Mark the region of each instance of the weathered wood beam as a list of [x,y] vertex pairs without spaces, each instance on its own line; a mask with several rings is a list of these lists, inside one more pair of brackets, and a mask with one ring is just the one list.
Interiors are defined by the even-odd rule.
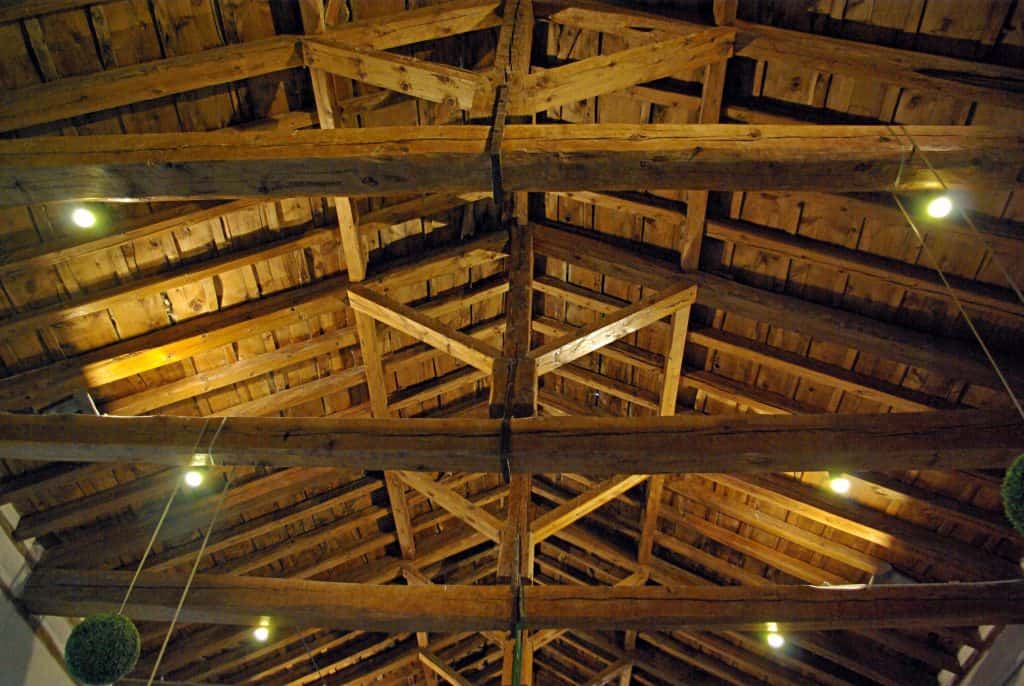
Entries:
[[489,373],[493,370],[494,361],[501,356],[501,351],[488,344],[461,332],[387,296],[361,286],[351,285],[348,292],[349,301],[352,308],[446,353],[482,371]]
[[145,298],[179,286],[188,285],[221,273],[286,254],[331,240],[332,231],[309,224],[290,236],[242,250],[231,251],[202,262],[177,265],[166,271],[106,289],[88,292],[66,301],[49,306],[35,309],[0,320],[0,339],[7,339],[28,333],[37,329],[102,310],[122,300]]
[[616,313],[564,338],[556,340],[530,351],[530,357],[535,361],[538,375],[542,375],[558,367],[576,360],[609,344],[684,308],[695,301],[697,289],[690,280],[682,279],[674,285],[644,298]]
[[471,193],[451,194],[445,193],[431,194],[386,206],[363,215],[359,218],[358,229],[361,236],[366,236],[408,221],[436,214],[490,197],[490,192],[475,192]]
[[[1002,468],[1024,448],[1024,429],[1018,416],[1008,411],[962,410],[872,415],[754,416],[700,416],[605,418],[536,418],[511,420],[509,459],[514,473],[572,472],[596,475],[701,472],[776,472],[832,469],[852,472],[920,468]],[[431,471],[501,472],[500,420],[476,419],[398,420],[274,417],[228,418],[218,438],[217,461],[219,465],[327,466],[357,469],[398,469]],[[199,417],[112,417],[81,415],[0,415],[0,448],[6,458],[45,461],[147,463],[184,466],[192,463],[192,445],[206,419]]]
[[278,36],[269,38],[216,48],[196,53],[107,70],[82,76],[66,78],[16,89],[7,89],[0,96],[0,131],[8,131],[143,101],[303,66],[303,61],[299,42],[293,36]]
[[[628,587],[532,586],[524,587],[525,623],[531,628],[563,628],[588,630],[722,628],[758,630],[772,620],[784,631],[854,628],[923,628],[1019,622],[1024,619],[1024,580],[994,582],[842,587],[778,586],[769,588],[729,587]],[[514,613],[508,586],[446,586],[443,594],[428,586],[379,585],[198,574],[181,616],[184,622],[255,625],[266,615],[281,626],[310,626],[390,632],[425,631],[446,633],[506,629]],[[20,599],[33,614],[85,615],[110,610],[119,604],[132,573],[40,569],[31,574]],[[166,621],[173,612],[185,578],[179,575],[142,573],[126,614],[142,621]]]
[[442,484],[425,474],[405,471],[399,473],[400,478],[411,487],[427,497],[437,505],[454,515],[471,527],[493,541],[500,542],[500,534],[503,527],[503,522],[486,510],[476,505],[449,487]]
[[475,100],[486,96],[485,79],[480,73],[443,64],[434,63],[398,54],[364,48],[353,48],[337,42],[309,37],[302,42],[307,66],[321,69],[329,73],[416,97],[422,99],[468,110],[472,108]]
[[512,93],[509,105],[512,114],[531,114],[569,103],[616,91],[634,85],[688,72],[711,63],[727,59],[732,53],[735,30],[722,28],[710,28],[705,31],[660,42],[588,58],[525,76],[520,89]]
[[[912,152],[911,137],[952,187],[1016,188],[1024,160],[1024,147],[1016,130],[969,126],[907,126],[899,137],[882,126],[612,125],[507,126],[501,145],[503,184],[510,191],[626,190],[641,187],[704,188],[714,190],[830,190],[862,191],[891,189],[902,168],[901,190],[934,189],[937,183],[931,172],[903,164]],[[491,179],[487,126],[425,126],[258,133],[192,133],[23,138],[0,141],[0,206],[73,199],[170,200],[174,199],[324,195],[360,196],[443,191],[456,193],[489,191]]]
[[623,475],[615,476],[594,486],[578,496],[545,513],[530,523],[530,533],[532,542],[536,544],[577,521],[647,479],[647,475],[639,474],[637,475]]
[[[1024,100],[1018,86],[1024,78],[1024,71],[1015,68],[869,44],[736,20],[737,35],[735,55],[758,60],[775,60],[796,64],[814,70],[900,86],[920,92],[931,92],[957,99],[968,99],[1001,107],[1024,108]],[[686,35],[708,27],[653,14],[642,14],[595,2],[589,2],[581,7],[573,7],[572,3],[547,0],[538,3],[538,15],[543,14],[556,23],[650,41],[664,40],[674,35]]]
[[[749,247],[791,259],[865,276],[930,297],[948,300],[951,296],[931,265],[916,265],[777,230],[763,227],[741,220],[716,218],[708,220],[706,233],[708,237]],[[979,309],[998,315],[1024,316],[1024,304],[1008,289],[981,283],[953,275],[947,275],[951,290],[969,309]]]
[[439,657],[432,652],[421,648],[419,655],[419,659],[422,664],[453,686],[474,686],[471,682],[461,675]]
[[[685,274],[698,283],[698,303],[733,313],[891,360],[936,371],[946,375],[1002,390],[1001,381],[974,346],[958,340],[938,337],[805,300],[746,285],[717,275],[699,271]],[[586,268],[657,289],[678,278],[680,273],[674,264],[602,238],[595,233],[576,230],[550,222],[534,226],[538,251]],[[568,284],[563,285],[538,277],[537,288],[556,289],[592,309],[607,311],[615,304],[606,297]],[[1024,387],[1024,371],[1011,360],[1001,359],[1001,367],[1014,387]]]
[[[0,131],[7,131],[239,80],[305,65],[302,49],[303,36],[279,36],[211,49],[188,55],[143,63],[6,91],[0,98]],[[343,44],[348,47],[381,50],[497,26],[500,20],[495,11],[500,1],[461,0],[351,23],[329,29],[318,34],[320,39]]]

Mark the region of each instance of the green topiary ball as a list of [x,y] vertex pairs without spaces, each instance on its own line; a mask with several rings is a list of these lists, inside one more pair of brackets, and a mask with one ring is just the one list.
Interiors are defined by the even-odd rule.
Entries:
[[66,643],[65,650],[65,660],[68,671],[77,680],[88,686],[99,686],[114,683],[133,670],[140,656],[141,640],[138,630],[130,619],[117,614],[97,614],[86,619],[74,628]]
[[1024,534],[1024,454],[1017,457],[1005,475],[1001,490],[1004,510],[1009,521],[1018,532]]

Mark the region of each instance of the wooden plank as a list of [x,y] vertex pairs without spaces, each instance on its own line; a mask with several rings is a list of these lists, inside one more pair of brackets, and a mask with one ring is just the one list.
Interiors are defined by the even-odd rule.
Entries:
[[468,500],[450,488],[437,482],[432,478],[424,474],[406,471],[400,473],[400,477],[410,486],[491,540],[500,543],[500,534],[503,527],[502,521],[482,508]]
[[[808,301],[741,284],[719,276],[699,272],[692,275],[698,284],[698,303],[764,322],[822,340],[846,346],[883,358],[936,371],[946,375],[1002,390],[1001,382],[986,360],[978,354],[975,347],[954,339],[945,339]],[[1024,371],[1011,360],[1000,360],[1000,366],[1015,387],[1024,383]]]
[[[598,475],[703,472],[778,472],[833,469],[851,472],[902,469],[1003,468],[1024,449],[1024,436],[1018,415],[1007,411],[959,410],[921,413],[785,416],[572,417],[511,419],[510,458],[513,473],[571,472]],[[231,417],[225,422],[217,441],[218,465],[329,466],[356,469],[395,469],[454,472],[500,472],[500,421],[487,419],[441,419],[406,422],[402,420],[277,417]],[[182,466],[192,462],[192,444],[206,419],[199,417],[116,417],[77,415],[0,415],[0,449],[6,458],[42,461],[151,463]],[[830,446],[823,456],[821,445]]]
[[442,193],[431,194],[386,206],[363,215],[359,218],[358,227],[359,233],[364,237],[368,235],[408,221],[437,214],[490,197],[490,192],[475,192],[473,193],[451,194]]
[[295,37],[279,36],[201,51],[197,53],[137,64],[5,91],[0,94],[0,131],[8,131],[226,83],[302,66],[303,62],[299,44]]
[[466,110],[471,109],[476,98],[486,96],[484,77],[479,73],[443,64],[429,62],[402,55],[364,48],[352,48],[336,42],[308,37],[303,43],[306,64],[333,74],[426,100]]
[[521,89],[512,93],[509,105],[512,114],[531,114],[569,103],[617,91],[630,86],[672,76],[677,76],[730,57],[736,31],[726,28],[712,28],[702,32],[588,58],[557,67],[533,73],[525,77]]
[[648,478],[645,474],[638,475],[618,475],[601,482],[574,498],[545,513],[530,523],[530,532],[532,543],[537,544],[623,494]]
[[408,503],[405,494],[404,486],[398,474],[393,471],[385,471],[385,480],[392,516],[395,526],[395,530],[401,553],[404,560],[411,560],[415,558],[415,544]]
[[[730,242],[796,260],[865,276],[920,294],[945,300],[950,299],[949,291],[931,266],[907,264],[899,260],[883,257],[738,220],[714,218],[708,220],[706,232],[707,237]],[[986,284],[950,274],[946,276],[952,291],[969,309],[978,309],[1001,315],[1024,316],[1024,305],[1011,290]]]
[[694,302],[697,290],[690,280],[683,279],[670,287],[648,296],[616,313],[564,338],[556,340],[530,351],[530,356],[536,363],[538,375],[543,375],[562,365],[572,362],[611,343],[676,312]]
[[361,286],[351,285],[348,292],[349,302],[353,308],[416,339],[428,344],[484,372],[491,373],[495,359],[501,356],[501,352],[492,346],[463,333],[387,296]]
[[502,23],[497,11],[501,4],[500,0],[455,0],[374,17],[330,27],[321,34],[326,39],[354,47],[384,50],[495,27]]
[[103,310],[122,300],[143,298],[220,274],[227,271],[286,254],[331,240],[332,231],[308,225],[293,235],[242,250],[227,252],[204,262],[179,264],[161,273],[131,281],[119,286],[90,292],[60,303],[35,309],[0,320],[0,339],[7,339],[64,321]]
[[[761,588],[731,586],[651,587],[525,586],[525,624],[530,628],[564,628],[589,630],[723,628],[758,631],[769,621],[777,622],[781,631],[824,630],[851,628],[921,628],[1021,622],[1024,618],[1024,580],[994,582],[842,587],[780,586]],[[180,618],[186,622],[256,625],[262,616],[272,616],[278,626],[317,627],[389,632],[426,631],[446,633],[506,629],[514,613],[509,586],[445,586],[442,593],[429,586],[380,585],[198,574]],[[39,569],[30,576],[20,599],[33,614],[87,615],[116,608],[133,573],[123,572]],[[140,621],[164,621],[170,618],[185,580],[183,575],[143,573],[125,613]]]
[[[328,194],[354,196],[444,191],[456,193],[489,191],[492,183],[487,126],[424,126],[257,133],[192,133],[23,138],[0,141],[0,205],[6,206],[72,199],[164,200],[229,197],[287,197]],[[979,187],[995,190],[1016,188],[1024,160],[1019,131],[975,126],[908,126],[901,137],[882,126],[626,125],[507,125],[501,148],[504,187],[511,191],[629,190],[638,187],[704,188],[712,190],[890,190],[911,150],[910,135],[952,188]],[[935,189],[935,177],[914,167],[902,170],[901,190]]]
[[419,658],[420,662],[447,682],[453,686],[474,686],[471,682],[461,675],[431,651],[421,649],[419,653]]
[[0,274],[7,275],[28,270],[45,268],[46,266],[77,259],[129,242],[152,236],[178,227],[211,219],[259,204],[259,201],[246,199],[225,203],[191,203],[157,211],[147,215],[130,219],[104,228],[101,235],[84,241],[77,236],[6,251],[0,256]]

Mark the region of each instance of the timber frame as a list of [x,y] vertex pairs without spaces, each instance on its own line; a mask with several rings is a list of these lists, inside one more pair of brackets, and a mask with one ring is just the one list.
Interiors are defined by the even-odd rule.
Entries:
[[[457,0],[360,21],[340,22],[338,4],[302,1],[300,35],[277,35],[8,90],[0,98],[0,160],[0,210],[68,202],[178,202],[92,240],[58,239],[0,254],[0,282],[164,236],[182,226],[275,206],[272,238],[9,312],[0,322],[0,339],[12,352],[28,337],[53,348],[63,329],[121,306],[299,253],[337,268],[247,301],[10,372],[0,385],[0,459],[35,465],[0,479],[0,501],[24,509],[12,537],[39,540],[47,551],[19,597],[27,612],[75,617],[118,608],[154,510],[186,468],[243,475],[223,501],[231,523],[211,537],[161,674],[180,683],[362,684],[377,683],[656,685],[690,683],[925,683],[941,671],[960,679],[998,633],[977,628],[1024,622],[1024,581],[1014,556],[1024,544],[995,508],[910,482],[897,473],[945,473],[993,491],[996,475],[1024,450],[1024,423],[1003,395],[1003,382],[1024,390],[1024,365],[997,349],[1001,378],[972,343],[707,270],[708,261],[738,249],[837,272],[845,282],[875,278],[916,297],[957,305],[1019,335],[1024,306],[1009,289],[957,274],[939,279],[930,267],[723,214],[718,195],[801,194],[903,221],[879,194],[913,196],[942,188],[1014,195],[1024,177],[1024,133],[1016,126],[802,120],[796,108],[769,114],[727,95],[727,64],[801,58],[818,71],[930,91],[1009,111],[1024,110],[1019,69],[804,33],[738,19],[736,1],[713,0],[713,24],[580,0]],[[315,112],[290,112],[212,131],[37,136],[22,132],[293,70],[307,71]],[[219,510],[215,488],[176,506],[128,606],[149,648],[163,636],[199,542],[188,537]],[[329,318],[340,321],[318,335],[158,383],[159,370],[244,339]],[[693,113],[689,123],[579,123],[572,110],[581,100],[626,97]],[[835,389],[824,405],[714,373],[716,354]],[[384,235],[405,223],[467,224],[485,204],[487,217],[436,248],[393,259]],[[613,36],[612,49],[578,59],[536,64],[548,29]],[[473,68],[420,57],[415,46],[493,33],[493,60]],[[265,375],[278,375],[281,386],[219,410],[209,403],[193,414],[165,410]],[[977,214],[977,230],[995,255],[1019,254],[1024,237],[1018,221]],[[436,120],[413,125],[357,126],[373,112],[427,102]],[[759,322],[809,337],[801,355],[766,335],[744,335],[743,322]],[[290,227],[281,218],[287,198],[322,196],[324,211]],[[578,225],[585,216],[632,216],[646,229],[618,235]],[[112,471],[125,481],[62,503],[48,496]],[[849,474],[865,501],[844,501],[819,489],[828,471]],[[62,412],[70,395],[103,388],[100,416]],[[769,623],[791,636],[793,651],[773,654],[759,641]],[[265,649],[246,644],[246,630],[270,617],[276,636]],[[37,38],[36,15],[15,5],[0,14]],[[291,410],[329,397],[346,399],[315,417]],[[285,385],[282,370],[315,365],[315,379]],[[809,351],[815,346],[851,350],[848,366]],[[665,84],[683,74],[698,74],[699,94]],[[953,379],[945,393],[913,377]],[[904,374],[876,374],[860,355]],[[147,650],[135,676],[152,667],[156,651]],[[900,518],[898,505],[914,502],[922,510]],[[893,571],[912,567],[921,583]],[[105,531],[129,507],[133,516]]]

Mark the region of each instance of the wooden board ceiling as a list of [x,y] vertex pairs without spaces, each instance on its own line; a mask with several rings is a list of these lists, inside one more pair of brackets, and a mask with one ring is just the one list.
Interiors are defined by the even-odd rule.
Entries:
[[[649,13],[588,1],[262,0],[19,0],[0,9],[0,409],[21,414],[73,412],[87,391],[102,414],[182,417],[109,432],[90,418],[2,417],[0,498],[22,516],[12,535],[46,549],[25,601],[29,609],[75,616],[118,595],[180,478],[180,454],[213,445],[220,425],[224,455],[201,488],[178,494],[145,570],[188,573],[229,475],[232,480],[198,570],[208,583],[173,634],[157,675],[174,684],[511,684],[511,635],[460,617],[461,603],[433,609],[452,624],[376,621],[352,628],[345,608],[306,616],[288,603],[323,587],[305,583],[497,585],[520,573],[539,587],[526,616],[564,613],[565,585],[616,587],[583,592],[621,600],[624,616],[658,604],[665,586],[725,602],[802,592],[798,584],[907,584],[905,619],[793,623],[784,650],[773,651],[750,624],[684,622],[683,600],[661,611],[675,622],[536,624],[527,635],[525,684],[956,684],[999,633],[998,602],[952,621],[909,583],[1019,579],[1024,540],[1004,521],[998,492],[1002,469],[1024,440],[1005,388],[967,329],[966,311],[1019,395],[1024,307],[1003,274],[1024,282],[1024,145],[1024,3],[981,0],[967,13],[955,2],[745,1],[647,2]],[[245,448],[272,450],[246,432],[289,430],[306,418],[370,418],[453,418],[426,447],[436,471],[407,471],[382,442],[341,469],[291,460],[246,460]],[[977,228],[958,218],[921,221],[922,247],[887,191],[895,186],[914,213],[936,183],[919,150],[938,166]],[[148,678],[167,629],[168,573],[139,590],[144,655],[132,678]],[[650,418],[679,414],[678,432],[594,446],[597,429],[569,418]],[[576,463],[546,458],[545,444],[473,419],[530,415],[536,409]],[[247,615],[219,613],[218,587],[246,608],[273,592],[282,618],[267,643],[254,643]],[[352,595],[374,612],[437,601],[432,589],[362,588]],[[441,456],[465,426],[494,437],[472,447],[495,467],[467,472]],[[742,437],[783,421],[756,415],[793,415],[794,439],[754,447]],[[830,493],[825,468],[850,466],[848,496]],[[506,207],[493,201],[492,168],[499,153]],[[96,213],[97,226],[82,230],[70,220],[79,205]],[[500,219],[509,205],[520,226],[508,234]],[[805,439],[823,425],[833,432],[816,444]],[[902,412],[934,412],[917,425]],[[690,444],[682,435],[719,429]]]

